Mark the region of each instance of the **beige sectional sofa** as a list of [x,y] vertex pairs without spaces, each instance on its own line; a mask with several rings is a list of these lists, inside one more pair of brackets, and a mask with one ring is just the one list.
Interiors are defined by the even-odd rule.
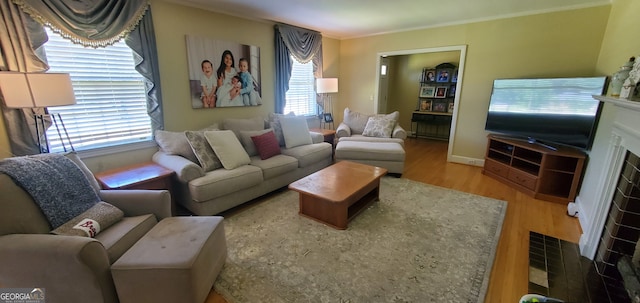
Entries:
[[[206,152],[200,152],[201,158],[198,155],[193,132],[183,132],[187,139],[181,138],[182,132],[172,132],[170,136],[183,143],[167,142],[167,133],[156,133],[156,140],[161,148],[153,156],[153,161],[176,172],[177,180],[174,190],[175,200],[196,215],[210,215],[217,214],[275,190],[286,186],[292,182],[332,164],[332,145],[323,141],[323,135],[309,132],[305,122],[304,127],[296,127],[297,134],[303,138],[296,141],[295,136],[288,136],[292,127],[284,128],[284,120],[288,121],[294,119],[280,115],[271,115],[268,121],[260,117],[249,119],[225,119],[218,128],[216,124],[204,131],[209,135],[218,131],[210,131],[216,128],[233,131],[248,156],[249,161],[235,166],[231,169],[203,164],[212,152],[218,156],[220,150],[210,150]],[[280,154],[264,159],[260,157],[250,137],[272,132],[277,136]],[[189,148],[196,153],[196,159],[189,159],[188,150],[177,151],[178,146]],[[219,145],[229,146],[237,143],[223,142]],[[306,132],[306,136],[300,134],[301,129]]]

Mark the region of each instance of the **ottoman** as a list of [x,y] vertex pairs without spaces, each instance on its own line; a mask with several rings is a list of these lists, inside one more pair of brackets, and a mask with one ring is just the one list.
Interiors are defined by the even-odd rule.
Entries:
[[165,302],[185,302],[200,303],[204,302],[225,262],[227,254],[227,250],[222,217],[214,216],[200,216],[196,217],[173,217],[164,219],[157,224],[112,265],[111,270],[118,295],[121,303],[134,302],[152,302],[156,303]]
[[401,144],[393,142],[376,142],[354,141],[339,141],[335,150],[335,161],[347,160],[364,164],[386,168],[389,173],[398,174],[403,174],[405,156],[405,152]]

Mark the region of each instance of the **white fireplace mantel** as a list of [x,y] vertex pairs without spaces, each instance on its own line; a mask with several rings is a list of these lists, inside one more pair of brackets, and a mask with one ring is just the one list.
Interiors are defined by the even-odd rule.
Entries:
[[629,100],[612,97],[597,95],[593,95],[593,98],[603,102],[607,102],[623,108],[638,111],[640,112],[640,101],[631,101]]
[[576,200],[581,214],[579,218],[583,233],[580,240],[580,249],[583,256],[593,259],[605,223],[609,208],[616,186],[624,157],[627,151],[640,155],[640,102],[605,96],[594,95],[593,98],[612,105],[613,115],[607,115],[606,120],[601,117],[598,127],[598,132],[589,161],[594,167],[588,168],[583,181],[582,188]]

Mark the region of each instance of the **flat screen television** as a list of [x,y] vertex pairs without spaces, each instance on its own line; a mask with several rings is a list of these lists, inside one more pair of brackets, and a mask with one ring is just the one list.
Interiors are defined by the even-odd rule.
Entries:
[[558,145],[569,146],[584,150],[590,149],[600,113],[601,107],[600,102],[591,96],[603,94],[607,78],[599,77],[521,79],[498,79],[494,80],[486,123],[485,130],[527,140],[532,143],[537,142],[552,149]]

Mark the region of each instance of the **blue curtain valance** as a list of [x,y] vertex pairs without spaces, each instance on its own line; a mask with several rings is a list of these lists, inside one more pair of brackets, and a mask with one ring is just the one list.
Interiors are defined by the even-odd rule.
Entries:
[[292,56],[299,62],[304,64],[312,60],[322,46],[322,37],[321,33],[314,31],[283,24],[276,25],[277,32],[281,37],[283,42],[286,46]]
[[100,47],[113,44],[124,37],[135,28],[143,17],[149,6],[149,0],[85,0],[81,1],[75,0],[14,0],[12,1],[35,20],[44,25],[48,25],[55,31],[74,42],[85,46]]

